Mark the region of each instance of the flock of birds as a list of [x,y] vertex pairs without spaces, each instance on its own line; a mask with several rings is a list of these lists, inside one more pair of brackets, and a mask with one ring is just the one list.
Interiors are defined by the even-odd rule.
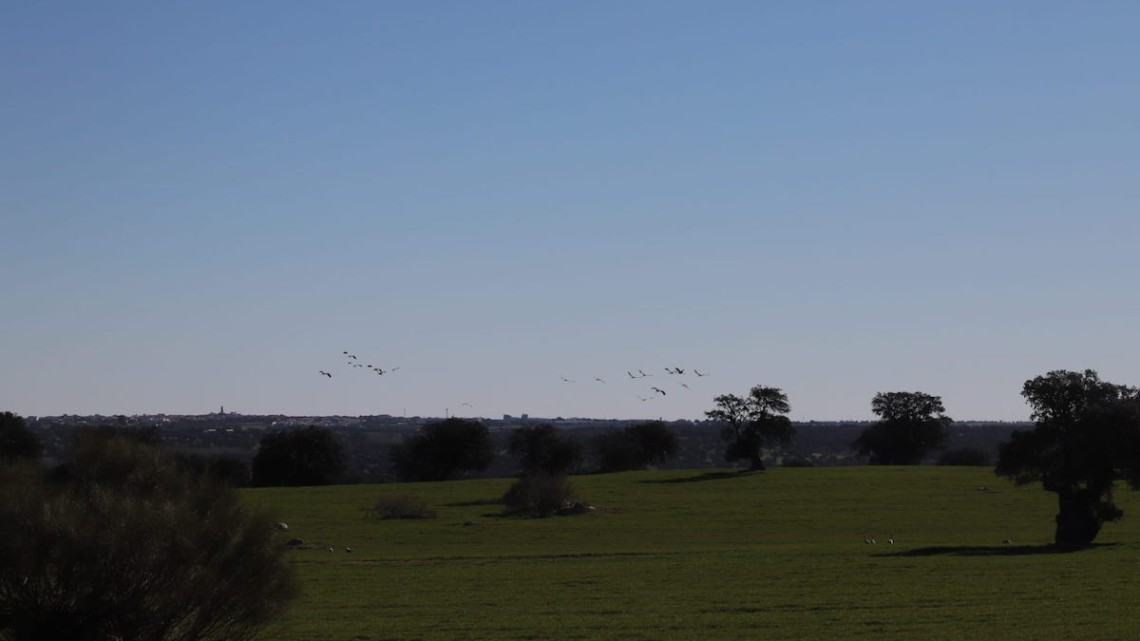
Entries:
[[[356,355],[345,350],[341,352],[346,359],[346,364],[352,368],[365,368],[379,376],[394,372],[400,369],[400,366],[390,367],[387,369],[369,364],[361,363]],[[334,376],[332,373],[322,369],[319,374],[330,379]]]
[[[657,385],[651,385],[645,395],[640,394],[636,395],[640,401],[645,402],[656,398],[669,396],[666,389]],[[666,366],[664,369],[668,376],[684,376],[688,372],[697,377],[704,377],[708,375],[694,368],[670,367]],[[647,373],[641,369],[637,369],[635,374],[633,370],[626,370],[627,379],[636,380],[653,377],[654,374]],[[577,381],[562,375],[560,380],[564,383],[576,383]],[[608,384],[605,379],[595,376],[592,381],[603,384]],[[687,390],[692,388],[685,382],[680,382],[679,386]]]
[[[379,376],[384,376],[400,370],[400,366],[383,367],[362,362],[358,356],[344,349],[342,356],[345,360],[345,365],[351,369],[363,369]],[[676,380],[682,377],[691,376],[702,378],[708,375],[695,368],[689,368],[677,366],[665,366],[666,377],[678,377],[669,380],[676,381],[678,387],[688,391],[692,389],[688,383],[683,380]],[[646,390],[635,395],[642,402],[669,396],[669,391],[677,391],[668,384],[662,383],[649,386]],[[655,377],[653,373],[648,373],[642,369],[624,371],[627,379],[635,381]],[[329,379],[333,379],[333,372],[323,369],[319,369],[318,374]],[[606,379],[599,376],[593,376],[591,382],[609,385]],[[560,376],[562,383],[569,384],[577,383],[576,379]],[[465,402],[460,405],[470,409],[475,406],[469,402]]]

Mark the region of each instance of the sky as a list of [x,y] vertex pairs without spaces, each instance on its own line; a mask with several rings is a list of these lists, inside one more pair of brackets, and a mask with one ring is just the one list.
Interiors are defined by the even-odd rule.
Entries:
[[720,394],[745,394],[756,384],[783,389],[795,420],[868,419],[877,392],[917,391],[940,396],[954,419],[1025,420],[1024,381],[1054,369],[1091,369],[1115,383],[1140,384],[1140,178],[1140,4],[1133,2],[688,1],[556,2],[17,2],[0,5],[0,409],[24,415],[242,412],[248,414],[569,417],[699,419]]

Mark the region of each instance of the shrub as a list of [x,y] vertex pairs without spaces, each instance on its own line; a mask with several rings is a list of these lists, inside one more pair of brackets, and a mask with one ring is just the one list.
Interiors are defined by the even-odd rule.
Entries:
[[510,515],[521,515],[543,517],[551,516],[564,506],[573,502],[574,492],[569,480],[565,475],[556,475],[541,472],[525,475],[510,487],[503,497],[503,501],[506,506],[504,513]]
[[12,639],[130,639],[134,641],[199,641],[252,638],[260,628],[282,611],[296,592],[293,570],[268,518],[250,511],[231,489],[202,475],[196,475],[156,448],[121,436],[80,433],[70,464],[50,477],[32,466],[14,467],[0,475],[0,636]]
[[373,506],[369,512],[372,517],[384,520],[393,519],[425,519],[436,518],[436,512],[430,508],[422,499],[407,495],[379,499]]

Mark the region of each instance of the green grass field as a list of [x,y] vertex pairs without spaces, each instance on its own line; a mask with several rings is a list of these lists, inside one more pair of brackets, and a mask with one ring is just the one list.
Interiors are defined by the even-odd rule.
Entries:
[[[579,497],[598,507],[593,514],[543,519],[502,518],[495,503],[512,480],[245,490],[250,501],[291,525],[283,536],[304,538],[305,548],[293,550],[304,592],[289,615],[262,635],[265,640],[326,640],[751,639],[1140,639],[1140,496],[1124,489],[1117,495],[1126,519],[1106,526],[1092,550],[1056,554],[1048,546],[1056,498],[1037,487],[1016,488],[981,468],[920,467],[780,468],[761,473],[717,477],[705,469],[574,477]],[[426,501],[439,515],[431,520],[380,521],[366,518],[366,511],[378,498],[411,495]]]

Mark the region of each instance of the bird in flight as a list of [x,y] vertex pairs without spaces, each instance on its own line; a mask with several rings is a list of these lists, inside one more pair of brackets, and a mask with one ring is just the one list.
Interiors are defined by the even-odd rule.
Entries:
[[604,384],[607,382],[599,377],[594,377],[594,380]]
[[350,354],[346,351],[342,352],[349,358],[354,359],[352,360],[357,360],[357,356],[352,354]]
[[707,375],[702,373],[695,369],[693,371],[698,377],[702,377]]
[[681,386],[686,389],[692,389],[685,383],[681,383]]
[[562,376],[560,377],[563,382],[567,382],[571,383],[576,382],[573,380]]
[[643,377],[651,376],[653,375],[647,374],[643,371],[644,370],[639,369],[639,372],[642,378]]
[[651,390],[664,396],[666,395],[666,392],[660,388],[654,386],[650,388],[652,389]]
[[330,378],[332,377],[331,373],[328,372],[323,370],[320,370],[320,374]]
[[640,377],[634,375],[628,370],[627,369],[627,375],[632,379],[636,379]]

